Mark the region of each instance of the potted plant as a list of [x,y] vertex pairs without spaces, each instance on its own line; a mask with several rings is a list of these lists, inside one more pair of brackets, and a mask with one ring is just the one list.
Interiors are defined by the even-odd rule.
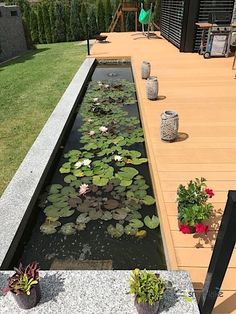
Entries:
[[194,233],[207,233],[208,229],[208,225],[203,222],[208,220],[212,214],[213,205],[206,201],[214,195],[213,190],[207,187],[205,178],[197,178],[194,180],[190,180],[187,186],[180,184],[177,191],[178,212],[178,216],[179,230],[185,234]]
[[39,301],[40,301],[41,295],[39,281],[39,270],[38,263],[33,262],[28,265],[29,266],[23,267],[21,263],[18,268],[14,268],[15,272],[12,276],[8,278],[8,286],[5,290],[6,294],[9,290],[15,299],[19,307],[23,309],[29,309],[36,306]]
[[131,272],[130,285],[130,293],[135,295],[134,303],[137,310],[139,314],[154,314],[158,313],[159,303],[162,298],[165,291],[166,287],[165,281],[161,279],[159,275],[149,271],[136,269]]

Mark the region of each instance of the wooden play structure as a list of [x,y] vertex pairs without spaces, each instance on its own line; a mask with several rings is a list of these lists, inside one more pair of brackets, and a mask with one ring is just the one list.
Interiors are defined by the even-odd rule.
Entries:
[[120,28],[122,32],[125,31],[125,14],[127,14],[129,12],[134,12],[135,14],[135,31],[137,31],[138,25],[138,1],[130,1],[120,0],[120,4],[119,4],[117,9],[114,15],[111,23],[108,30],[109,32],[113,32],[118,24],[120,24]]

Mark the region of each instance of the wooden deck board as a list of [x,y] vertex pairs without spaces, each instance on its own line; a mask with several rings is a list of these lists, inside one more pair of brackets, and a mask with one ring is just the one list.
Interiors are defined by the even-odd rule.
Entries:
[[[144,131],[151,175],[161,224],[161,228],[168,267],[172,269],[184,269],[190,272],[196,292],[200,292],[212,251],[221,216],[225,206],[227,191],[236,188],[236,83],[234,79],[235,72],[231,70],[232,58],[219,58],[205,59],[197,54],[187,53],[179,53],[178,49],[165,40],[149,39],[141,36],[136,40],[133,33],[108,33],[108,44],[95,44],[92,50],[92,57],[102,58],[131,56],[142,123]],[[207,236],[184,235],[179,232],[176,218],[177,212],[175,200],[177,186],[181,183],[185,184],[189,180],[196,177],[205,177],[208,181],[208,185],[215,190],[215,196],[212,200],[217,216]],[[223,297],[218,298],[214,312],[223,314],[236,313],[236,250],[235,250],[222,287],[223,291]],[[181,135],[177,141],[173,143],[162,142],[159,135],[160,113],[167,109],[176,110],[179,114]],[[146,81],[141,79],[140,68],[142,60],[151,61],[151,74],[158,76],[160,86],[159,95],[164,97],[156,101],[147,101],[145,87]]]

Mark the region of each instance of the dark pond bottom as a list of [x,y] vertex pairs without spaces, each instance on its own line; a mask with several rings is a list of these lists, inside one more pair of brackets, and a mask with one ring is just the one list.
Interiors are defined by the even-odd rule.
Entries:
[[[119,238],[113,238],[106,232],[107,228],[111,223],[116,224],[118,221],[104,221],[102,220],[90,221],[86,229],[76,234],[67,236],[57,232],[57,233],[47,235],[40,232],[40,227],[45,221],[45,215],[42,209],[36,207],[30,222],[13,261],[11,267],[17,265],[20,261],[26,264],[35,260],[39,262],[41,269],[114,269],[127,270],[136,268],[157,269],[166,269],[166,265],[161,236],[159,228],[153,230],[143,227],[147,232],[147,236],[143,238],[139,238],[125,234]],[[55,168],[45,184],[45,186],[55,183],[64,184],[63,177],[59,172],[60,167],[66,161],[63,155],[71,149],[80,149],[79,136],[78,128],[81,126],[82,119],[79,112],[75,118],[71,131],[66,141],[64,149],[56,162]],[[110,65],[99,65],[95,70],[91,81],[113,81],[119,79],[125,79],[133,82],[132,70],[129,65],[118,66]],[[148,164],[146,163],[136,167],[143,176],[150,187],[147,191],[149,195],[153,195],[150,178]],[[147,215],[151,216],[156,214],[155,205],[149,206],[144,206],[140,212],[144,218]],[[135,103],[134,105],[123,108],[128,112],[128,116],[139,116],[138,108]],[[142,157],[145,157],[145,147],[143,143],[139,143],[132,146],[132,150],[138,150],[142,153]],[[67,218],[60,218],[61,223],[75,222],[78,212]]]

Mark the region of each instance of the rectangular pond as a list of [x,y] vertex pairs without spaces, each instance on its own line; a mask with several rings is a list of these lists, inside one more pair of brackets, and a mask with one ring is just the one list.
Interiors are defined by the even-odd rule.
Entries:
[[103,64],[97,65],[93,73],[82,101],[78,101],[78,108],[70,127],[64,139],[40,196],[35,206],[10,267],[17,265],[20,261],[26,264],[34,260],[39,262],[41,269],[119,269],[128,270],[136,267],[150,269],[166,269],[166,264],[159,225],[146,154],[143,132],[140,119],[131,66],[130,64],[113,64],[109,61],[109,65]]

